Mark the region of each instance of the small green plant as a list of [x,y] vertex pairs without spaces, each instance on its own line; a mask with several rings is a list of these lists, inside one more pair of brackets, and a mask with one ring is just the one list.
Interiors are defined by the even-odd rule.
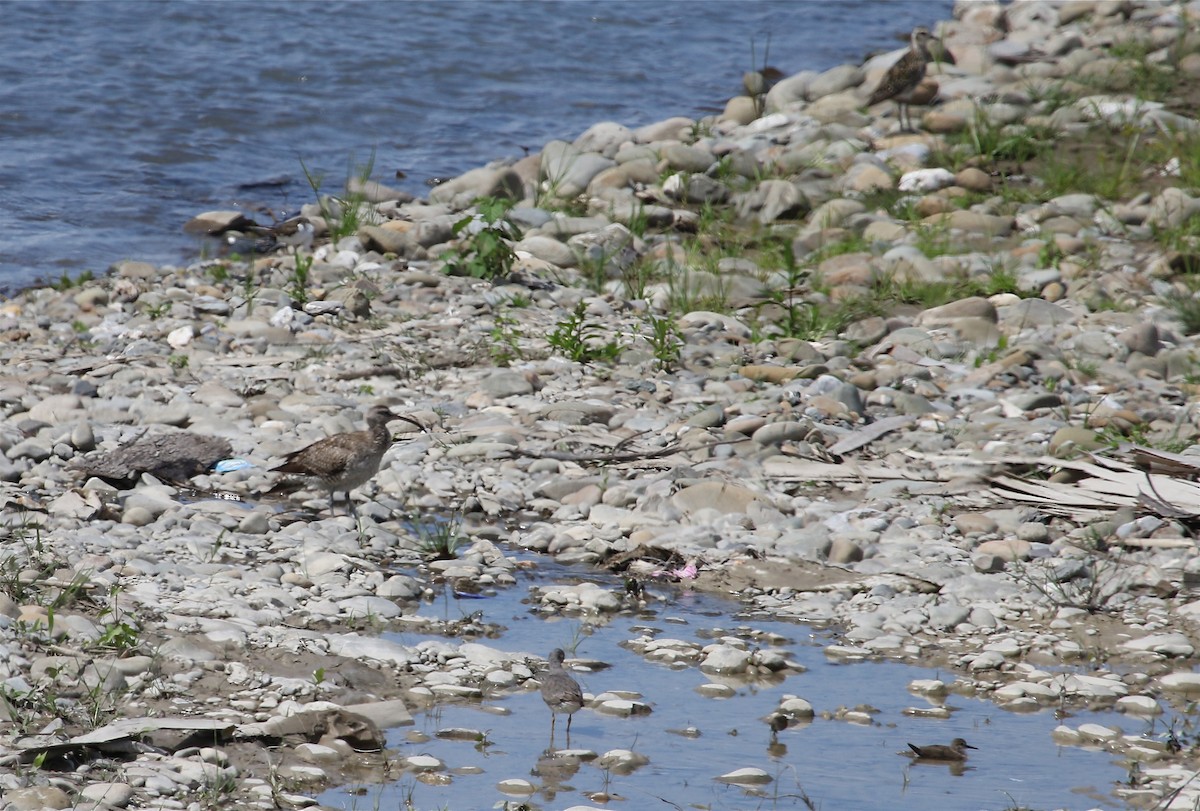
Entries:
[[118,601],[122,590],[120,586],[114,585],[109,591],[109,605],[99,613],[99,618],[103,623],[103,631],[95,644],[100,648],[125,653],[135,652],[140,646],[141,642],[139,629],[127,619],[127,615],[120,609]]
[[628,221],[627,226],[632,234],[639,238],[644,237],[649,227],[649,218],[645,210],[644,204],[639,200],[634,206]]
[[941,256],[961,252],[951,238],[948,221],[942,220],[931,224],[919,223],[915,226],[913,243],[926,257],[931,259]]
[[651,330],[648,340],[660,370],[669,371],[677,365],[680,359],[684,342],[678,326],[674,319],[668,318],[662,318],[652,315],[649,319]]
[[[1200,251],[1200,217],[1193,216],[1174,226],[1155,226],[1152,231],[1153,238],[1165,249],[1179,252],[1182,271],[1189,279],[1194,276],[1200,277],[1200,260],[1196,259]],[[1196,292],[1196,286],[1188,283],[1192,293]]]
[[628,299],[634,300],[646,298],[647,288],[656,277],[656,261],[642,256],[629,263],[622,266],[620,270],[620,276],[623,294]]
[[164,300],[155,305],[146,305],[144,309],[145,314],[153,321],[158,319],[168,314],[171,310],[172,306],[172,302],[168,300]]
[[509,275],[516,260],[516,255],[510,243],[521,238],[520,230],[507,216],[515,202],[506,198],[482,197],[475,200],[477,214],[465,217],[453,225],[453,233],[460,238],[458,249],[442,256],[447,272],[453,275],[467,276],[492,281],[505,278]]
[[222,284],[228,281],[229,277],[229,268],[225,263],[217,262],[207,266],[206,270],[211,279],[218,284]]
[[358,184],[353,186],[349,181],[345,184],[344,197],[339,198],[323,196],[320,192],[325,177],[320,174],[314,174],[302,159],[301,166],[306,179],[316,198],[321,210],[321,215],[327,225],[330,239],[335,243],[341,238],[357,233],[360,227],[370,219],[373,212],[364,189],[372,173],[375,160],[375,153],[373,149],[367,163],[354,166],[351,158],[351,167],[347,176],[357,178]]
[[168,357],[168,364],[174,371],[178,372],[187,368],[189,363],[189,358],[186,354],[174,353]]
[[452,560],[456,558],[456,551],[469,540],[462,533],[462,519],[460,515],[455,514],[447,518],[436,518],[431,521],[420,521],[413,524],[418,537],[420,550],[425,557],[435,560]]
[[1090,193],[1107,200],[1119,200],[1125,196],[1131,183],[1136,182],[1141,172],[1140,165],[1142,157],[1142,131],[1131,125],[1127,125],[1116,133],[1097,132],[1095,127],[1089,134],[1090,140],[1050,150],[1041,156],[1036,175],[1043,181],[1043,194],[1051,196],[1072,193]]
[[241,287],[241,295],[245,303],[247,314],[252,314],[254,310],[254,304],[260,288],[256,283],[252,273],[248,272],[240,281]]
[[617,358],[623,349],[617,341],[604,341],[601,335],[602,328],[588,321],[586,314],[586,308],[583,302],[579,302],[569,316],[559,322],[547,338],[550,345],[570,360],[580,363],[589,363],[599,361],[611,362]]
[[493,327],[490,332],[491,342],[489,346],[489,353],[497,366],[504,367],[523,357],[519,341],[524,337],[517,320],[502,310],[495,311]]
[[1048,114],[1054,111],[1067,106],[1077,100],[1077,95],[1071,92],[1064,81],[1051,81],[1043,79],[1026,81],[1022,86],[1033,105],[1042,105],[1041,114]]
[[297,253],[294,258],[294,266],[288,278],[286,290],[293,302],[294,306],[301,307],[309,301],[308,283],[313,259],[312,255],[302,255]]
[[1038,266],[1044,268],[1057,268],[1065,255],[1052,235],[1048,235],[1038,253]]
[[835,241],[824,244],[806,258],[806,262],[815,265],[830,258],[852,253],[865,253],[870,252],[870,245],[862,235],[853,232],[849,232]]
[[1128,92],[1139,100],[1163,100],[1174,87],[1178,81],[1174,72],[1165,66],[1155,64],[1148,57],[1152,47],[1148,40],[1131,38],[1115,42],[1109,48],[1110,55],[1123,60],[1118,69],[1111,72],[1105,80],[1101,82],[1101,86]]
[[1193,292],[1172,291],[1163,297],[1164,303],[1180,323],[1186,336],[1200,333],[1200,298]]
[[124,621],[118,621],[106,625],[103,632],[96,642],[97,646],[101,648],[123,652],[136,651],[140,645],[140,636],[137,628]]
[[89,270],[85,270],[77,276],[73,278],[65,272],[61,275],[57,281],[48,285],[59,291],[63,291],[80,286],[94,279],[93,273]]

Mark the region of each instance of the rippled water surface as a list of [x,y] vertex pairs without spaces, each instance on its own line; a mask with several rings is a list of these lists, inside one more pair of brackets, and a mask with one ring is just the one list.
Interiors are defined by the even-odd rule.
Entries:
[[[454,619],[478,611],[507,630],[497,639],[479,640],[497,649],[544,658],[551,647],[577,645],[576,656],[612,665],[591,674],[574,673],[586,692],[637,691],[654,710],[648,716],[612,718],[585,708],[573,717],[571,747],[599,752],[631,748],[651,761],[629,775],[614,774],[588,763],[564,770],[545,756],[549,743],[549,712],[537,692],[495,695],[475,704],[450,703],[414,713],[414,726],[388,730],[389,746],[399,755],[431,754],[445,762],[449,785],[429,786],[408,772],[390,784],[331,790],[318,798],[332,808],[483,809],[508,800],[514,810],[526,799],[533,808],[556,809],[589,804],[589,795],[603,790],[614,797],[605,808],[797,809],[807,796],[816,808],[966,811],[982,809],[1120,809],[1126,806],[1109,793],[1128,773],[1112,754],[1054,745],[1050,732],[1060,724],[1102,723],[1135,734],[1149,732],[1149,722],[1118,715],[1081,713],[1059,722],[1052,709],[1020,714],[1001,710],[988,701],[952,695],[943,701],[953,710],[949,720],[911,717],[904,708],[930,708],[931,702],[907,690],[912,679],[939,678],[953,683],[954,674],[889,663],[834,664],[823,653],[829,634],[800,625],[738,614],[739,605],[674,586],[654,586],[647,611],[603,619],[544,617],[527,597],[529,584],[590,579],[607,588],[620,588],[615,578],[542,562],[537,570],[523,574],[521,584],[486,599],[444,600],[423,606],[421,615]],[[693,666],[677,669],[644,660],[621,643],[642,635],[710,643],[723,635],[748,639],[750,630],[788,639],[781,647],[809,670],[777,682],[749,682],[709,677]],[[979,748],[961,771],[944,764],[916,764],[900,754],[908,743],[946,743],[960,735]],[[786,694],[800,695],[814,705],[818,719],[780,732],[773,746],[764,719]],[[770,784],[748,790],[713,779],[743,766],[762,769],[774,778]],[[876,708],[870,725],[822,719],[819,714],[862,704]],[[436,737],[438,730],[458,727],[487,732],[488,746]],[[529,798],[507,796],[495,787],[501,780],[526,779],[540,790]],[[715,680],[735,687],[736,695],[728,699],[703,698],[695,688]],[[424,638],[414,634],[395,634],[396,641],[413,646]],[[564,722],[560,717],[555,746],[564,747]],[[693,738],[672,731],[690,727],[700,732]]]
[[903,31],[949,17],[952,0],[755,1],[657,0],[590,2],[252,2],[210,0],[181,2],[3,2],[5,46],[0,52],[0,75],[5,91],[0,113],[0,288],[86,270],[99,273],[123,257],[176,264],[193,259],[198,248],[179,232],[182,223],[203,209],[258,205],[290,211],[312,198],[300,161],[334,189],[374,155],[375,178],[423,195],[424,182],[537,148],[553,137],[573,138],[596,121],[613,120],[633,127],[675,115],[698,117],[717,110],[740,89],[741,73],[762,63],[769,42],[769,62],[786,74],[860,60],[868,51],[898,48]]

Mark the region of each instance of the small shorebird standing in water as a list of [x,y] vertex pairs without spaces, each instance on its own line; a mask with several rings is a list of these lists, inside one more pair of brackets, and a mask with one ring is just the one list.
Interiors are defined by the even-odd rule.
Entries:
[[912,132],[911,117],[906,115],[914,94],[925,75],[927,63],[931,59],[928,49],[928,44],[933,38],[928,29],[919,26],[912,31],[910,50],[901,57],[884,75],[868,100],[868,106],[890,99],[897,101],[900,126],[902,132]]
[[334,496],[337,491],[346,492],[347,514],[352,510],[350,491],[366,483],[378,472],[383,456],[394,441],[387,425],[391,420],[402,420],[421,427],[416,420],[392,413],[385,405],[375,405],[366,414],[367,430],[336,434],[317,441],[288,455],[284,463],[272,469],[273,472],[303,475],[319,482],[329,491],[331,515],[335,506]]
[[556,719],[557,714],[561,712],[567,714],[566,741],[570,747],[570,731],[573,714],[583,706],[583,697],[581,688],[574,678],[567,673],[563,666],[565,655],[563,649],[555,648],[548,657],[548,671],[540,678],[540,690],[543,700],[552,711],[551,748],[553,747]]
[[913,753],[905,753],[916,759],[931,761],[939,761],[958,762],[967,760],[967,749],[977,749],[977,747],[971,746],[962,738],[954,738],[950,745],[931,745],[919,746],[911,743],[907,743]]

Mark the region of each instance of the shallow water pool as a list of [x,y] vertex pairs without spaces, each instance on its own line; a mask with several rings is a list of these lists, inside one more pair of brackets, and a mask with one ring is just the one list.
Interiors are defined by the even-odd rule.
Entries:
[[[400,755],[431,754],[446,763],[445,785],[428,785],[410,772],[388,785],[347,787],[323,793],[319,802],[334,808],[478,809],[499,806],[555,809],[581,805],[615,808],[667,807],[712,809],[777,808],[1002,809],[1025,808],[1118,809],[1127,807],[1110,790],[1129,776],[1119,757],[1099,750],[1056,746],[1050,732],[1061,723],[1050,708],[1036,713],[1009,713],[984,700],[951,695],[943,700],[953,711],[945,721],[904,715],[905,708],[930,708],[930,701],[907,690],[912,680],[938,678],[952,683],[954,674],[892,663],[835,664],[822,653],[829,636],[805,625],[739,617],[740,605],[678,586],[656,585],[646,610],[605,619],[543,616],[529,597],[529,584],[588,579],[615,590],[618,579],[540,561],[536,569],[521,574],[521,584],[484,599],[458,600],[449,595],[422,608],[422,614],[454,617],[482,610],[486,621],[507,627],[501,638],[481,641],[499,649],[545,657],[552,647],[563,647],[571,658],[599,660],[611,666],[591,673],[573,672],[586,693],[637,691],[654,711],[648,715],[617,719],[585,708],[574,715],[570,743],[573,750],[631,749],[650,761],[626,775],[583,760],[548,754],[551,715],[536,691],[491,697],[478,704],[442,704],[428,711],[414,711],[415,726],[389,730],[389,746]],[[752,630],[784,638],[789,657],[808,671],[769,681],[714,679],[693,666],[675,668],[646,661],[621,643],[644,634],[710,643],[715,635],[743,636]],[[947,743],[960,736],[978,748],[965,765],[916,763],[902,754],[908,743]],[[765,720],[786,693],[803,697],[816,708],[816,720],[780,731],[774,741]],[[1110,713],[1081,713],[1064,721],[1074,727],[1091,720],[1133,733],[1150,732],[1149,722]],[[729,785],[715,778],[739,768],[763,769],[772,780],[757,786]],[[869,724],[821,718],[821,714],[864,705],[872,707]],[[485,731],[487,744],[435,736],[448,727]],[[496,784],[509,779],[527,779],[537,790],[531,795],[505,794]],[[716,681],[735,687],[731,698],[705,698],[696,689]],[[559,718],[555,745],[565,747],[564,718]],[[415,645],[422,637],[405,633],[391,638]]]

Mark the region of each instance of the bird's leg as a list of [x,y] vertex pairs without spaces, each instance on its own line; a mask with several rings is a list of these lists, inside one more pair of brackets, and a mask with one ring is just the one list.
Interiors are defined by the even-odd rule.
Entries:
[[573,717],[573,714],[568,714],[568,719],[566,729],[566,744],[569,749],[570,747],[570,730]]

